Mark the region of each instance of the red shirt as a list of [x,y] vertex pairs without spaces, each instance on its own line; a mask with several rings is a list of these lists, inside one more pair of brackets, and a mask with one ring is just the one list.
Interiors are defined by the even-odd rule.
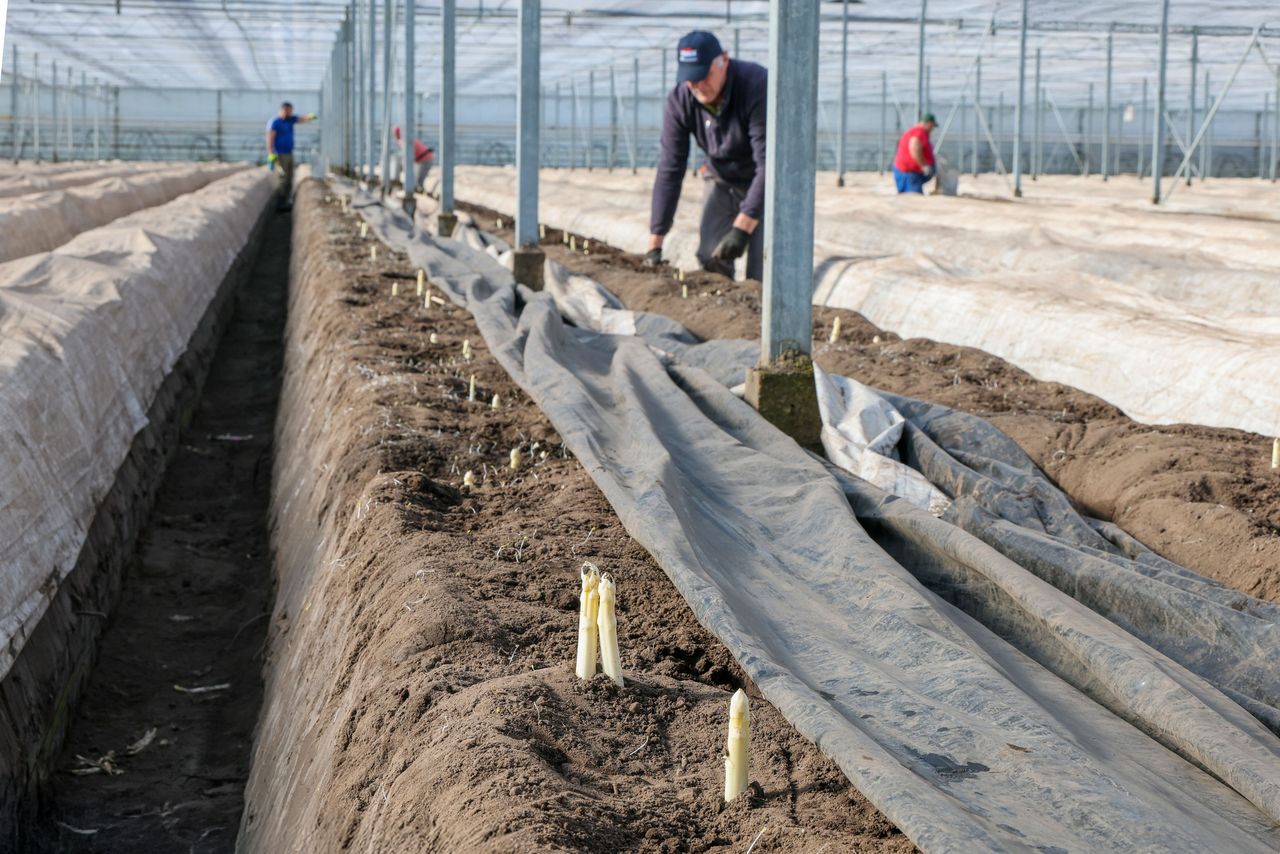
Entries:
[[[923,172],[923,165],[934,165],[934,157],[928,131],[922,125],[915,125],[907,130],[900,139],[893,165],[898,170],[902,172]],[[917,163],[910,151],[910,142],[913,138],[920,139],[925,160],[924,164]]]

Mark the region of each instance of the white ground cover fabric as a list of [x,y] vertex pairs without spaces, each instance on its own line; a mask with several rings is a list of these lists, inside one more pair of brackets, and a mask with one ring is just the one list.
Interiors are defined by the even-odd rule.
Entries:
[[69,165],[68,169],[32,170],[21,170],[6,176],[0,176],[0,198],[8,198],[91,183],[109,177],[138,174],[173,167],[171,162],[128,162],[114,161],[109,163],[83,162]]
[[59,248],[0,265],[0,449],[0,676],[7,671],[79,554],[100,499],[108,492],[158,388],[185,349],[215,294],[247,240],[274,188],[272,177],[263,170],[250,170],[222,179],[198,191],[84,233]]
[[[858,175],[842,190],[819,183],[815,229],[815,303],[854,310],[890,331],[979,348],[1005,359],[1042,379],[1066,383],[1108,400],[1139,421],[1160,424],[1186,422],[1280,434],[1280,385],[1273,381],[1280,361],[1280,304],[1274,286],[1280,275],[1280,250],[1273,223],[1194,213],[1172,213],[1084,200],[1074,204],[1065,190],[1050,203],[1019,204],[963,197],[898,197],[873,176]],[[541,179],[540,215],[543,221],[640,254],[647,248],[651,175],[544,169]],[[508,214],[514,209],[514,171],[492,167],[459,168],[458,197]],[[675,266],[694,269],[701,179],[689,178],[664,254]],[[1256,184],[1240,182],[1240,191],[1256,191]]]
[[180,164],[167,168],[105,178],[88,184],[0,199],[0,263],[55,248],[81,233],[142,209],[159,205],[248,167],[248,164]]
[[[704,371],[661,360],[646,339],[568,326],[551,294],[518,288],[492,255],[462,242],[413,234],[407,218],[375,204],[358,208],[379,236],[425,270],[432,284],[474,315],[491,352],[548,416],[633,535],[660,563],[701,621],[724,642],[762,692],[802,732],[829,754],[862,792],[925,851],[1271,851],[1280,843],[1280,740],[1213,686],[958,527],[914,508],[857,478],[838,479]],[[937,594],[951,583],[976,593],[981,622]]]

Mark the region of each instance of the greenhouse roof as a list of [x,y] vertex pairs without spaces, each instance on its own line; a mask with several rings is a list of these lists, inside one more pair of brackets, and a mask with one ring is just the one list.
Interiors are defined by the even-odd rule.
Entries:
[[[9,0],[4,65],[10,72],[13,46],[18,46],[20,74],[30,76],[38,53],[40,78],[49,81],[54,60],[62,82],[67,72],[121,87],[259,89],[283,93],[318,89],[349,3],[342,0]],[[657,91],[663,80],[662,48],[672,48],[680,35],[695,27],[714,31],[729,52],[767,63],[768,0],[704,0],[633,2],[546,0],[543,4],[543,82],[584,85],[587,71],[615,67],[629,91],[633,60],[639,60],[642,91]],[[1144,78],[1154,87],[1158,50],[1159,4],[1150,0],[1032,0],[1029,51],[1041,50],[1044,85],[1056,102],[1082,104],[1092,83],[1101,100],[1108,30],[1114,29],[1114,86],[1118,104],[1139,99]],[[1239,60],[1254,27],[1266,24],[1260,50],[1250,54],[1228,99],[1231,107],[1257,108],[1276,85],[1268,63],[1280,58],[1280,19],[1273,0],[1173,0],[1170,13],[1169,94],[1171,107],[1180,108],[1188,98],[1192,28],[1198,29],[1198,86],[1209,72],[1215,93]],[[957,97],[980,53],[984,94],[1012,98],[1016,87],[1019,4],[1015,1],[929,0],[927,50],[933,103],[948,104]],[[908,105],[914,98],[919,7],[911,2],[868,0],[849,3],[849,73],[851,99],[879,98],[880,72],[886,72],[892,99]],[[458,5],[458,72],[460,92],[514,91],[517,0],[462,0]],[[429,93],[438,88],[438,0],[418,0],[417,87]],[[839,86],[841,2],[825,0],[822,40],[823,96],[833,97]]]

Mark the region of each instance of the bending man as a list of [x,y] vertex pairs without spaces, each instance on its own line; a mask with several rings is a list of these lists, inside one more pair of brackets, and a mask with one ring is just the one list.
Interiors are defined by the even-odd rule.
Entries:
[[713,34],[695,30],[679,40],[677,52],[677,86],[666,96],[660,154],[651,205],[651,236],[645,262],[653,266],[661,262],[664,238],[672,226],[688,162],[691,134],[707,156],[698,255],[702,268],[734,277],[734,261],[747,252],[747,278],[761,279],[763,270],[763,231],[759,224],[763,212],[766,132],[767,70],[758,64],[730,58]]
[[924,113],[920,122],[907,130],[900,139],[893,165],[893,173],[898,193],[923,193],[923,187],[934,175],[936,170],[934,154],[930,141],[930,134],[936,127],[935,117],[930,113]]

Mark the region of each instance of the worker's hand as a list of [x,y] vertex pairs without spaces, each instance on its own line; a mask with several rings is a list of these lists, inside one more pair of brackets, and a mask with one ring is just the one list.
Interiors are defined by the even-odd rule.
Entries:
[[656,267],[662,263],[662,251],[660,247],[656,247],[647,251],[643,257],[643,262],[646,267]]
[[713,251],[712,256],[716,260],[732,262],[745,253],[750,243],[751,236],[747,231],[735,226],[722,238]]
[[305,114],[304,119],[307,121],[313,121],[317,119],[317,113],[312,112]]
[[923,167],[922,172],[926,180],[930,179],[934,176],[936,169],[933,164],[928,164]]
[[278,154],[274,152],[269,152],[267,160],[270,165],[274,166],[278,159]]

